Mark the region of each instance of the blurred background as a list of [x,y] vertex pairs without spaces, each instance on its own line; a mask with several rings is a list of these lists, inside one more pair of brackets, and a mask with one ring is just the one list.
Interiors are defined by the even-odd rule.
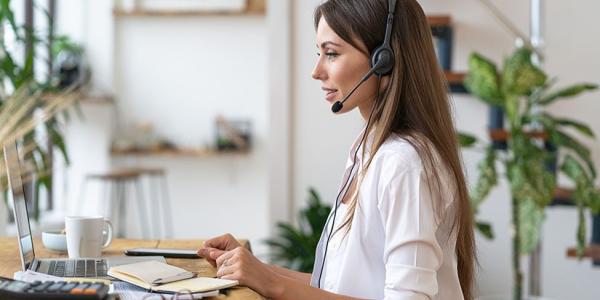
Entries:
[[[80,80],[81,98],[65,114],[56,115],[54,130],[43,129],[36,140],[47,159],[47,174],[34,176],[28,204],[34,232],[62,228],[65,215],[100,214],[114,219],[122,238],[207,238],[226,233],[250,240],[254,253],[266,262],[276,258],[295,260],[294,248],[309,246],[292,244],[294,231],[317,237],[305,220],[315,206],[333,204],[350,146],[364,125],[358,112],[333,116],[318,83],[310,77],[316,58],[313,12],[320,0],[14,0],[2,2],[2,53],[12,53],[17,65],[26,66],[28,54],[34,56],[33,75],[40,82],[53,78],[64,86]],[[477,52],[496,64],[498,71],[519,46],[533,47],[533,63],[546,73],[555,90],[587,82],[573,97],[538,108],[557,117],[576,120],[595,133],[600,132],[600,95],[593,85],[600,83],[600,38],[593,21],[600,8],[600,2],[588,0],[558,1],[534,0],[420,0],[432,28],[440,65],[446,70],[457,129],[475,137],[484,145],[494,140],[501,149],[503,141],[489,132],[509,126],[497,123],[504,118],[463,83],[471,54]],[[597,204],[590,200],[581,214],[570,192],[577,184],[567,176],[556,173],[556,192],[540,210],[544,220],[536,224],[533,254],[520,256],[526,292],[552,299],[598,299],[600,295],[600,250],[600,220],[592,218]],[[511,186],[498,164],[497,184],[477,209],[477,218],[493,228],[493,240],[477,231],[478,261],[477,296],[510,294],[512,283]],[[470,146],[462,152],[470,189],[475,187],[482,169],[477,167],[485,153]],[[588,151],[593,166],[600,167],[600,141],[586,136],[587,130],[574,125],[572,133]],[[9,200],[0,201],[0,235],[16,235]],[[576,258],[577,233],[587,246],[580,259]],[[3,97],[12,92],[5,70]],[[27,31],[40,37],[38,43],[27,43]]]

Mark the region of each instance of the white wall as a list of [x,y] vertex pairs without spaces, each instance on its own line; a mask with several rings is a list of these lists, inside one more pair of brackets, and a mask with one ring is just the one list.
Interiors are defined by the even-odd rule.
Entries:
[[[175,211],[175,229],[178,237],[211,236],[230,231],[252,239],[264,238],[267,230],[266,138],[267,132],[267,68],[266,57],[267,39],[264,17],[144,18],[119,17],[116,21],[115,64],[115,82],[121,120],[132,124],[138,122],[152,122],[158,135],[168,138],[176,144],[186,147],[199,147],[213,143],[215,115],[221,114],[229,118],[243,118],[253,121],[253,149],[251,154],[210,158],[154,158],[137,160],[138,165],[162,166],[168,169],[171,197]],[[226,219],[234,219],[245,226],[232,226]],[[114,165],[123,165],[123,160],[113,160]],[[246,213],[257,210],[258,215]]]
[[[68,145],[73,157],[73,165],[64,172],[64,195],[69,203],[63,206],[64,213],[72,213],[81,191],[82,181],[85,174],[133,165],[165,168],[167,172],[176,238],[205,238],[228,232],[252,241],[259,254],[265,253],[260,241],[268,236],[270,220],[269,195],[267,183],[269,118],[268,49],[269,16],[189,17],[114,17],[112,13],[112,1],[62,1],[58,5],[58,32],[67,33],[86,47],[93,73],[93,89],[95,93],[114,95],[116,105],[85,109],[86,121],[71,123],[67,130]],[[228,155],[220,157],[111,157],[108,152],[116,121],[123,125],[145,122],[153,123],[156,133],[183,147],[199,147],[213,143],[213,126],[216,113],[229,118],[244,118],[253,121],[253,149],[249,155]],[[101,192],[97,184],[92,184],[86,193],[86,212],[100,212]],[[130,236],[140,237],[140,230],[135,212],[129,214]],[[101,132],[93,131],[101,126]]]
[[[346,116],[334,116],[324,101],[318,83],[310,78],[310,73],[315,62],[315,37],[312,20],[313,10],[320,0],[294,2],[294,152],[293,194],[297,208],[304,205],[307,186],[315,186],[327,201],[332,202],[336,194],[348,150],[355,136],[359,133],[362,121],[357,113],[353,112]],[[597,1],[580,0],[576,1],[546,1],[547,26],[546,30],[547,56],[545,67],[550,75],[560,77],[559,86],[580,81],[593,81],[598,83],[600,76],[599,65],[600,42],[597,29],[592,23],[595,19],[593,14],[600,9],[600,5]],[[600,269],[591,267],[589,261],[579,262],[565,258],[565,249],[575,244],[575,211],[570,208],[552,208],[547,211],[543,240],[542,287],[544,294],[553,299],[597,299],[600,294],[600,288],[597,283],[600,276]],[[515,40],[477,0],[424,0],[420,2],[427,14],[448,14],[452,16],[455,29],[455,42],[453,63],[456,70],[466,70],[468,53],[477,51],[498,62],[511,53]],[[479,294],[485,295],[509,292],[511,287],[509,220],[509,198],[507,185],[503,182],[491,195],[486,203],[482,206],[479,218],[492,222],[497,238],[490,242],[478,237],[478,247],[480,268],[478,276]],[[486,139],[487,108],[475,99],[462,95],[454,95],[455,117],[458,129],[474,133]],[[577,118],[591,125],[595,132],[600,133],[600,122],[596,116],[600,110],[599,93],[595,92],[575,101],[568,101],[554,106],[551,111],[561,115]],[[493,1],[523,32],[528,33],[529,11],[528,1],[509,0],[505,1]],[[463,152],[470,182],[474,182],[477,174],[475,166],[481,157],[478,153]],[[600,142],[590,143],[597,162],[600,154]]]

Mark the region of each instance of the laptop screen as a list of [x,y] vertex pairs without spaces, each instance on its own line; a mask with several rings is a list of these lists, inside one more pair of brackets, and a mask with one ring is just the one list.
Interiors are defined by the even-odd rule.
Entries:
[[26,202],[21,176],[21,172],[16,142],[12,142],[7,144],[4,148],[4,155],[10,187],[12,192],[13,206],[15,221],[17,228],[19,240],[21,255],[23,270],[27,270],[35,258]]

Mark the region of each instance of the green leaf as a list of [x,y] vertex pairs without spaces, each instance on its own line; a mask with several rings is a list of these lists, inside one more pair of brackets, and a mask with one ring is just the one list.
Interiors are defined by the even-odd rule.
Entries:
[[576,236],[577,238],[577,250],[576,252],[579,259],[583,258],[584,253],[586,244],[585,240],[586,232],[586,226],[585,222],[584,209],[580,202],[577,206],[578,214],[578,223]]
[[584,170],[583,166],[574,158],[567,153],[560,168],[562,172],[576,184],[574,193],[572,197],[575,203],[584,205],[590,208],[593,214],[597,214],[600,213],[600,193],[593,180],[590,179]]
[[524,48],[518,48],[505,62],[502,78],[503,86],[502,86],[504,94],[509,94],[521,96],[527,96],[531,94],[534,88],[542,86],[545,84],[547,77],[545,73],[540,69],[533,65],[531,58],[532,54],[531,50]]
[[586,176],[582,166],[579,163],[579,162],[570,155],[566,154],[565,157],[561,166],[561,171],[571,179],[575,182],[577,182],[585,178]]
[[532,199],[528,198],[518,199],[519,203],[518,209],[519,225],[520,249],[521,254],[530,254],[535,248],[539,241],[541,224],[544,222],[544,210],[538,206],[536,204]]
[[477,212],[480,205],[485,199],[491,191],[493,187],[497,185],[497,174],[495,165],[496,159],[496,154],[495,150],[491,144],[486,150],[486,155],[484,159],[478,163],[479,176],[476,183],[474,188],[470,194],[471,205],[473,209],[473,211]]
[[564,88],[550,94],[540,100],[539,104],[543,105],[547,105],[554,102],[558,100],[564,99],[571,98],[578,95],[583,92],[586,91],[594,90],[598,88],[598,84],[588,83],[581,83]]
[[54,119],[50,119],[46,124],[47,131],[50,136],[53,146],[58,148],[60,151],[66,164],[66,165],[70,165],[70,160],[64,139],[58,128],[58,122]]
[[0,13],[2,17],[2,18],[6,18],[13,32],[17,38],[18,39],[20,38],[19,29],[15,21],[14,13],[10,7],[10,0],[1,0],[0,5]]
[[591,138],[595,137],[593,132],[591,128],[587,125],[577,121],[569,119],[556,119],[556,124],[557,124],[561,126],[565,126],[572,127],[579,132]]
[[545,207],[552,199],[552,193],[554,190],[554,175],[543,170],[543,162],[538,160],[531,162],[509,163],[507,166],[509,181],[511,185],[511,189],[512,195],[515,199],[531,201],[539,207]]
[[458,133],[458,139],[460,147],[467,148],[471,147],[477,142],[477,138],[475,136],[459,132]]
[[507,94],[505,101],[505,109],[506,115],[508,119],[510,122],[512,131],[521,128],[521,119],[519,109],[519,98],[514,96],[508,95]]
[[17,79],[17,75],[20,71],[18,66],[13,59],[10,53],[6,52],[5,49],[2,49],[4,57],[2,58],[0,66],[2,73],[8,77],[13,85],[13,86],[17,87],[16,83]]
[[282,223],[277,223],[278,233],[276,237],[266,240],[265,243],[271,247],[272,253],[272,258],[290,268],[304,272],[311,272],[314,264],[314,255],[317,245],[330,212],[331,206],[322,203],[318,194],[313,188],[309,189],[308,206],[300,211],[299,216],[299,226],[295,227],[290,224]]
[[578,142],[578,141],[567,134],[559,130],[554,131],[550,132],[550,139],[552,143],[558,147],[562,147],[567,148],[571,150],[581,159],[587,164],[588,168],[588,172],[590,172],[591,177],[594,178],[596,177],[596,173],[595,166],[591,157],[591,153],[589,149]]
[[498,73],[496,66],[493,62],[477,53],[472,53],[469,57],[468,61],[469,67],[469,71],[464,81],[465,86],[467,90],[489,104],[503,106],[504,104],[502,98]]
[[494,238],[494,234],[490,223],[484,222],[476,222],[476,227],[478,230],[483,236],[489,240],[495,239]]

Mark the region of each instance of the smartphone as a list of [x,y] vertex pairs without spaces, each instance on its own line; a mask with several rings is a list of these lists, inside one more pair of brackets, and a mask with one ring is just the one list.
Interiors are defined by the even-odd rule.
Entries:
[[132,249],[128,249],[124,251],[124,254],[128,256],[163,256],[166,258],[200,258],[197,253],[197,250],[181,249],[156,248],[155,248],[136,248]]

